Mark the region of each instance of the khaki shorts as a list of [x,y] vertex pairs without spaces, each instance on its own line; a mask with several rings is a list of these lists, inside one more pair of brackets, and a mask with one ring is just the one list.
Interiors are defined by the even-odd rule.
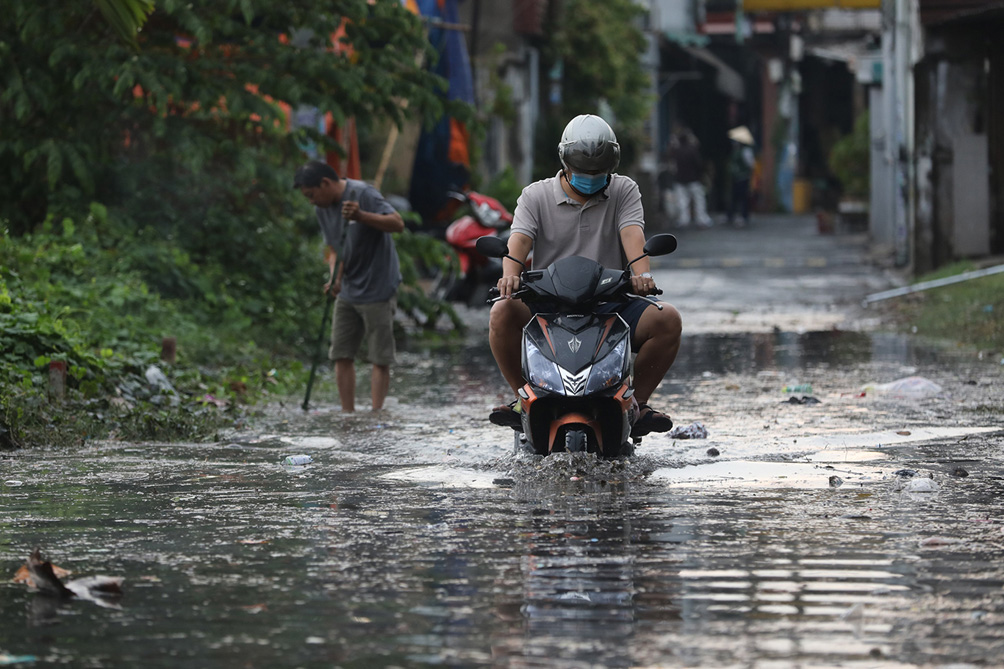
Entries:
[[356,304],[349,303],[341,299],[336,300],[332,322],[331,345],[329,351],[329,360],[347,359],[355,359],[364,340],[366,341],[369,362],[376,365],[392,365],[395,361],[395,345],[393,328],[396,297],[383,302]]

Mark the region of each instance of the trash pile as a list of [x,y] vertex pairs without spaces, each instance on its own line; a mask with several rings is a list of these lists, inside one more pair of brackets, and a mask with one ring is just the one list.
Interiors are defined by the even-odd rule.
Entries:
[[861,387],[862,394],[906,399],[921,399],[935,396],[941,393],[944,388],[924,377],[910,376],[886,383],[880,384],[867,384]]

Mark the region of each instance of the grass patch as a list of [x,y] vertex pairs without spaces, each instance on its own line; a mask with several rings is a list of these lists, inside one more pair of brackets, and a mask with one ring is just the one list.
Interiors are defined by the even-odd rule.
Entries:
[[[894,320],[902,330],[927,338],[952,341],[959,345],[994,353],[1004,351],[1004,273],[1002,273],[918,292],[899,298],[890,304]],[[953,276],[977,269],[971,262],[960,262],[941,268],[937,271],[918,278],[917,283]]]

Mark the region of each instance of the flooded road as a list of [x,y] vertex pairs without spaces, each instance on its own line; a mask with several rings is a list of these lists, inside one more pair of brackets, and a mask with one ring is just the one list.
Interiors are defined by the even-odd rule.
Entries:
[[[387,411],[343,415],[327,387],[311,412],[275,406],[257,427],[205,444],[92,443],[76,450],[15,452],[0,459],[0,594],[0,665],[90,667],[668,667],[877,667],[998,665],[1004,651],[1004,476],[1000,404],[1001,365],[960,359],[896,336],[831,332],[687,337],[677,365],[654,399],[680,426],[699,421],[709,430],[707,440],[647,436],[635,457],[611,463],[564,455],[545,460],[513,453],[511,434],[485,420],[503,386],[485,345],[474,342],[445,351],[403,353]],[[56,601],[9,580],[34,547],[74,576],[124,576],[123,597],[108,601]],[[943,390],[924,399],[865,393],[860,388],[914,375],[939,383]],[[284,457],[311,455],[306,466],[283,466]],[[811,383],[812,393],[783,393],[783,386]],[[791,403],[809,394],[820,403]]]

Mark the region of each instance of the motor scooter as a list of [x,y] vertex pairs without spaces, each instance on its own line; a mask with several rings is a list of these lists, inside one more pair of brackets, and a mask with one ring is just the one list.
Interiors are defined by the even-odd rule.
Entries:
[[440,273],[433,282],[432,293],[437,299],[481,305],[489,287],[495,285],[502,274],[501,259],[484,255],[475,249],[477,239],[484,236],[493,236],[504,240],[508,239],[513,216],[499,200],[473,191],[463,193],[453,192],[450,196],[468,204],[470,212],[453,221],[446,229],[444,240],[456,251],[460,268]]
[[[625,302],[639,296],[631,294],[631,265],[644,257],[666,255],[676,250],[678,240],[671,234],[658,234],[646,241],[643,255],[629,262],[626,269],[610,269],[582,256],[570,256],[558,260],[545,269],[522,270],[520,287],[512,296],[523,300],[534,314],[522,330],[521,361],[524,384],[519,390],[521,427],[516,436],[516,447],[528,446],[540,456],[558,452],[590,452],[609,459],[633,453],[641,438],[631,438],[631,430],[640,413],[630,378],[633,372],[630,328],[619,314],[599,311],[600,305]],[[495,236],[481,237],[476,244],[479,252],[489,257],[515,259],[508,255],[506,244]],[[490,303],[500,299],[497,288],[490,290]]]

